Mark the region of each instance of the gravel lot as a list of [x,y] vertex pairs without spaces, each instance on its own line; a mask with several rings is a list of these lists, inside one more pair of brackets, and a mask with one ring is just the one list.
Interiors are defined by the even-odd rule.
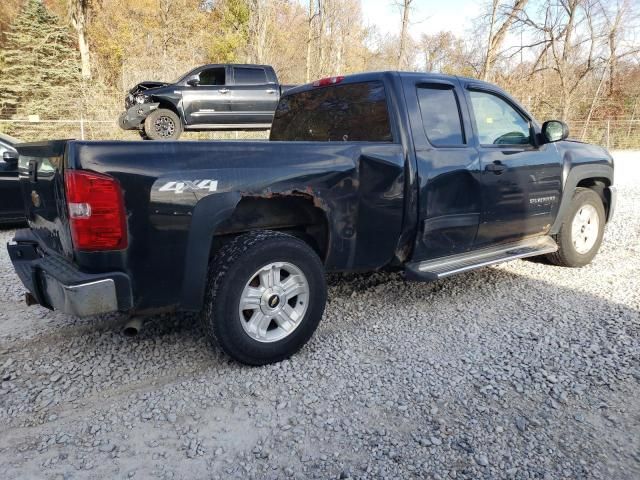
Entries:
[[[80,320],[22,304],[23,289],[13,271],[4,248],[0,248],[0,470],[4,479],[45,478],[403,478],[628,479],[640,477],[640,153],[617,154],[616,182],[620,188],[618,209],[613,223],[608,226],[603,247],[593,264],[577,271],[530,261],[518,261],[429,284],[405,282],[395,273],[331,278],[327,312],[312,342],[293,358],[280,364],[257,368],[244,367],[211,350],[198,328],[185,318],[161,317],[150,319],[140,335],[132,340],[119,334],[124,318],[110,316]],[[0,244],[12,239],[12,231],[0,231]]]

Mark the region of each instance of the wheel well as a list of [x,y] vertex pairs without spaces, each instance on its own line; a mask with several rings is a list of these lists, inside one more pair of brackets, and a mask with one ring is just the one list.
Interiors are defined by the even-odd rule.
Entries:
[[271,194],[267,196],[246,196],[241,199],[230,218],[220,224],[214,233],[211,252],[212,256],[221,246],[232,238],[243,233],[256,230],[275,230],[287,233],[297,237],[304,241],[315,250],[323,261],[326,257],[328,246],[328,225],[325,212],[314,204],[312,196],[295,192],[291,194]]
[[579,188],[587,188],[592,190],[598,194],[602,200],[605,211],[606,217],[607,219],[609,216],[610,200],[610,194],[607,188],[611,183],[609,179],[605,178],[587,178],[580,180],[576,187]]
[[184,123],[182,117],[179,112],[175,105],[165,100],[157,99],[153,99],[159,103],[159,108],[162,109],[166,109],[170,110],[176,114],[182,123]]

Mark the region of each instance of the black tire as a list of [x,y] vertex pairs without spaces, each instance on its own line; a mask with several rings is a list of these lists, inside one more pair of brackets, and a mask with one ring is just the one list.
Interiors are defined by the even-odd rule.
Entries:
[[150,113],[146,118],[144,122],[144,133],[149,140],[177,140],[180,136],[183,130],[182,122],[176,113],[168,109],[159,108]]
[[[206,334],[212,343],[220,346],[229,356],[242,363],[250,365],[263,365],[280,361],[289,357],[300,349],[312,336],[320,321],[324,311],[326,300],[326,281],[322,262],[314,250],[301,240],[290,235],[272,231],[258,231],[239,236],[223,246],[216,254],[210,263],[204,307],[201,316],[202,324]],[[282,339],[268,343],[259,341],[251,337],[245,330],[239,309],[241,296],[248,283],[260,269],[274,262],[286,262],[296,267],[303,273],[308,286],[307,309],[292,331]],[[269,328],[277,325],[269,323]]]
[[[604,207],[600,196],[594,191],[587,188],[577,188],[574,193],[570,206],[563,219],[559,233],[554,237],[559,248],[556,252],[547,255],[546,258],[552,263],[556,265],[568,267],[581,267],[591,262],[597,253],[601,244],[604,232],[604,228],[606,219]],[[585,206],[593,206],[598,217],[597,236],[595,241],[588,251],[580,252],[577,250],[572,237],[572,223],[578,212]]]

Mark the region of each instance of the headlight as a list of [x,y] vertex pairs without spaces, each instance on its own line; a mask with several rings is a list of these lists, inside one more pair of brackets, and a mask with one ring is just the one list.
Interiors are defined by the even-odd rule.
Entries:
[[129,108],[130,107],[135,103],[135,99],[133,95],[129,93],[126,97],[125,100],[125,108]]
[[135,100],[137,104],[142,104],[148,101],[148,97],[144,96],[146,95],[138,94],[140,95],[136,95]]

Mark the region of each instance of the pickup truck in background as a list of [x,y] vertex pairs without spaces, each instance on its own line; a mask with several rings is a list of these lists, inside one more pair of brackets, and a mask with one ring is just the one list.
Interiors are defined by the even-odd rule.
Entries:
[[177,140],[184,130],[194,131],[217,130],[266,130],[270,128],[274,112],[283,91],[292,86],[280,86],[274,69],[267,65],[237,64],[215,65],[210,64],[193,69],[174,82],[168,83],[149,81],[138,84],[131,89],[125,99],[125,111],[119,117],[119,126],[126,130],[138,130],[143,139],[160,140]]
[[616,200],[612,156],[601,147],[569,140],[566,124],[552,120],[539,125],[523,107],[496,86],[473,79],[422,73],[381,72],[325,79],[289,90],[279,101],[269,141],[225,142],[183,142],[57,141],[19,145],[19,173],[30,229],[19,230],[8,248],[14,267],[28,290],[27,301],[79,316],[118,311],[133,316],[175,311],[199,312],[207,336],[237,361],[256,365],[279,361],[293,354],[310,339],[322,316],[326,299],[325,272],[391,269],[404,271],[407,279],[428,281],[514,259],[543,255],[558,266],[579,267],[589,263],[598,252],[606,222],[612,218]]

